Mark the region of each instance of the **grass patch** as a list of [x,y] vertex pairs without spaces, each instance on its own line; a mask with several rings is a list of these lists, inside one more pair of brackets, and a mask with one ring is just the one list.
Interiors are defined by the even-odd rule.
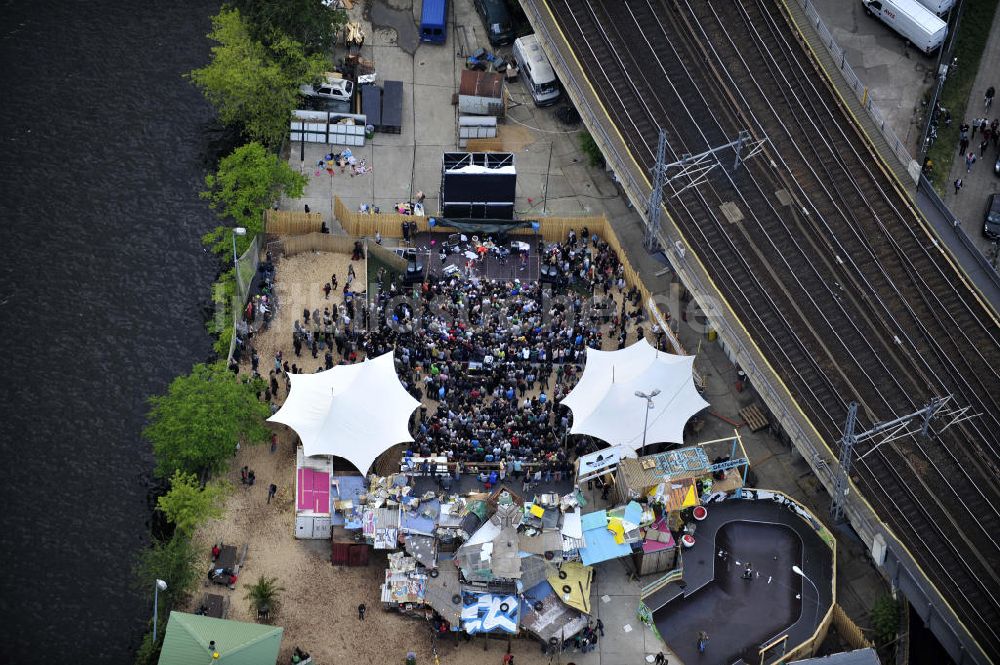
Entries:
[[927,156],[934,164],[933,184],[938,193],[943,195],[950,184],[948,180],[953,162],[956,157],[959,143],[959,127],[965,119],[970,121],[982,113],[981,96],[984,91],[980,91],[973,108],[967,110],[967,102],[980,66],[980,60],[990,33],[999,0],[968,0],[962,17],[953,56],[958,58],[958,71],[949,75],[941,93],[940,104],[952,113],[952,127],[938,126],[938,138],[928,151]]

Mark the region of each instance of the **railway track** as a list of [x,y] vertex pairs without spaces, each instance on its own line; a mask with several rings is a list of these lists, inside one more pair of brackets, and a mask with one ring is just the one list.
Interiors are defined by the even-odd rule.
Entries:
[[[1000,334],[997,324],[921,227],[891,181],[876,166],[865,145],[793,36],[778,5],[768,0],[634,0],[549,0],[548,4],[636,161],[648,169],[653,167],[659,126],[667,132],[670,161],[729,142],[742,129],[768,141],[766,152],[733,174],[717,168],[710,180],[667,198],[666,204],[689,245],[698,253],[729,303],[819,431],[831,443],[838,440],[849,400],[859,401],[865,425],[911,411],[935,396],[951,395],[958,405],[970,407],[979,415],[944,431],[939,423],[929,439],[913,437],[874,449],[861,448],[853,479],[884,522],[892,528],[987,653],[1000,653],[1000,494],[996,484],[1000,459]],[[737,206],[744,218],[733,223],[720,211],[723,203]]]

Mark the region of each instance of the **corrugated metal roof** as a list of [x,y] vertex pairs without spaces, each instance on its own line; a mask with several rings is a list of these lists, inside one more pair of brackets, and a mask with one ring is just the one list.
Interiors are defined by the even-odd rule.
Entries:
[[866,648],[822,657],[811,658],[803,660],[793,661],[788,665],[879,665],[879,660],[877,654],[873,648]]
[[459,91],[459,95],[463,95],[496,98],[501,97],[502,83],[502,75],[495,73],[483,72],[466,69],[461,72]]
[[428,577],[424,600],[429,605],[440,615],[453,626],[460,626],[462,604],[460,599],[458,603],[453,602],[454,595],[462,596],[462,591],[458,571],[453,561],[442,561],[436,577]]
[[[284,628],[258,624],[232,621],[172,611],[169,617],[158,665],[188,665],[192,663],[213,662],[228,665],[274,665],[277,660]],[[218,659],[212,660],[208,645],[213,639],[216,644],[216,651],[221,655]]]
[[563,550],[562,533],[556,530],[548,530],[533,536],[529,536],[524,533],[519,533],[518,538],[519,546],[521,551],[541,555],[548,551],[559,553]]
[[491,558],[493,577],[508,579],[519,579],[521,575],[521,561],[518,553],[519,549],[519,541],[516,527],[504,527],[501,532],[493,541],[493,549]]

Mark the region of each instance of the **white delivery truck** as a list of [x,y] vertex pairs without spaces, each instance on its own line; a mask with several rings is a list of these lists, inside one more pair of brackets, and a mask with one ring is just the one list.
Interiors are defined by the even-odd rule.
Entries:
[[943,16],[947,12],[954,6],[956,0],[919,0],[920,3],[931,11],[939,16]]
[[553,69],[541,46],[535,33],[514,40],[513,55],[522,74],[526,85],[536,105],[540,107],[554,104],[559,100],[560,96],[559,84]]
[[929,54],[941,46],[948,32],[948,25],[930,10],[915,0],[861,0],[867,13],[878,18],[922,51]]

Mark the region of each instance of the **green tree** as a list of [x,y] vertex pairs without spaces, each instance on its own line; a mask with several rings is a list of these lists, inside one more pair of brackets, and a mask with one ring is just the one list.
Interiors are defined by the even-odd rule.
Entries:
[[318,79],[327,67],[327,60],[321,55],[307,55],[302,44],[285,35],[276,35],[268,47],[253,38],[247,23],[237,10],[224,8],[213,20],[213,31],[207,36],[220,45],[212,47],[212,58],[208,66],[191,71],[189,77],[216,108],[223,123],[240,127],[248,137],[273,148],[278,146],[288,131],[291,110],[296,106],[299,83]]
[[876,634],[878,644],[885,644],[895,639],[899,626],[899,604],[891,595],[884,595],[877,599],[873,607],[871,615],[872,619],[872,624]]
[[593,167],[599,166],[603,166],[605,162],[603,155],[599,147],[589,132],[583,131],[580,135],[580,141],[581,149],[587,157],[589,165]]
[[166,494],[158,498],[157,506],[180,533],[190,534],[205,520],[219,517],[223,514],[221,502],[229,488],[221,482],[211,483],[201,488],[197,475],[177,470],[171,478],[171,488]]
[[249,600],[251,609],[255,613],[265,611],[272,615],[276,613],[280,604],[279,597],[279,593],[286,589],[279,585],[276,577],[269,577],[261,575],[255,583],[247,588],[245,595],[245,599]]
[[205,470],[216,472],[226,469],[238,441],[259,442],[268,434],[262,422],[269,414],[268,406],[258,399],[257,394],[263,387],[263,380],[242,381],[227,369],[224,361],[195,365],[190,374],[178,377],[172,381],[166,394],[150,398],[149,422],[143,434],[152,444],[157,463],[156,474],[163,478],[177,470],[198,474]]
[[153,589],[156,579],[163,579],[167,584],[167,589],[159,592],[157,598],[158,604],[157,639],[155,643],[152,638],[152,615],[150,615],[150,630],[146,634],[136,654],[135,665],[155,665],[158,661],[170,610],[181,607],[196,587],[201,574],[200,557],[188,536],[175,531],[174,536],[168,540],[154,542],[153,546],[140,553],[133,570],[133,584],[152,604],[154,597]]
[[[237,251],[241,252],[246,249],[254,235],[262,231],[262,219],[265,209],[283,195],[293,198],[301,197],[308,179],[290,167],[286,162],[257,142],[252,142],[238,148],[222,159],[216,173],[207,175],[205,181],[208,189],[200,194],[221,217],[232,219],[236,225],[248,229],[247,235],[238,238]],[[232,250],[232,229],[221,226],[203,237],[203,242],[219,255],[228,257]]]
[[141,552],[134,569],[134,586],[153,603],[155,579],[163,579],[167,584],[167,589],[158,593],[159,604],[158,615],[164,622],[170,610],[184,603],[196,587],[201,575],[200,558],[189,536],[175,531],[173,538],[154,542],[153,546]]
[[330,53],[335,45],[341,28],[348,21],[346,12],[328,7],[320,0],[233,0],[230,5],[240,11],[246,20],[252,36],[266,46],[270,46],[275,39],[285,36],[302,43],[308,53]]

